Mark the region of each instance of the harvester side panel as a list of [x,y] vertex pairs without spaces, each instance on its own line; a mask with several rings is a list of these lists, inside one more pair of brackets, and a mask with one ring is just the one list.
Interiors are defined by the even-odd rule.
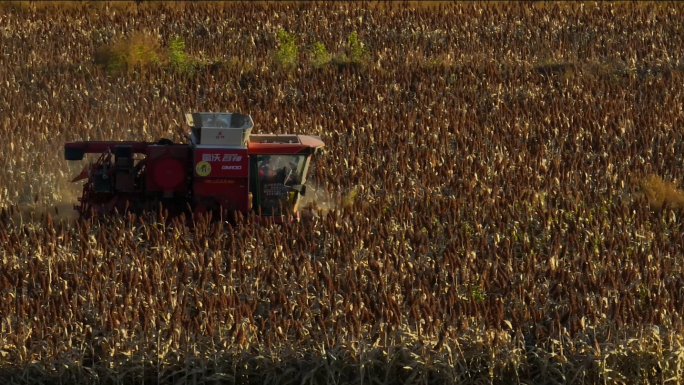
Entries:
[[247,148],[233,147],[207,147],[203,146],[194,148],[194,167],[193,190],[196,205],[215,209],[219,207],[212,207],[212,202],[216,203],[224,209],[231,211],[239,211],[244,213],[249,210],[249,157]]
[[249,157],[247,148],[239,148],[198,146],[194,150],[194,178],[201,177],[240,178],[247,178],[249,175]]
[[212,204],[216,203],[224,209],[230,211],[238,211],[244,213],[249,212],[249,201],[248,197],[249,191],[249,184],[247,178],[196,178],[193,184],[195,202],[198,207],[203,207],[206,209],[218,209]]

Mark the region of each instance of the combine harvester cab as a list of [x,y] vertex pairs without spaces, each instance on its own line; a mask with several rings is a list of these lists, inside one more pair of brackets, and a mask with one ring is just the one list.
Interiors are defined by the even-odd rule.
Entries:
[[154,211],[161,205],[172,217],[190,211],[195,214],[213,212],[215,218],[226,211],[232,218],[233,212],[248,215],[253,212],[260,218],[271,217],[275,223],[299,218],[297,205],[300,197],[306,194],[306,176],[312,156],[325,146],[319,137],[293,134],[289,135],[252,134],[253,122],[251,116],[234,113],[186,113],[186,122],[190,129],[188,144],[175,144],[165,138],[157,142],[122,142],[106,141],[69,142],[65,144],[65,160],[83,160],[85,154],[99,154],[97,161],[88,165],[72,182],[85,181],[82,196],[74,207],[84,217],[92,214],[109,215],[116,213]]

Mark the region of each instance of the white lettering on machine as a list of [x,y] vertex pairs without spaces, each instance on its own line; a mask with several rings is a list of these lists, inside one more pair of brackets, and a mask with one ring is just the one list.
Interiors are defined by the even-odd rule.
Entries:
[[241,161],[242,157],[242,156],[235,154],[223,154],[223,156],[221,159],[221,154],[202,154],[202,159],[203,161],[212,162],[237,162]]

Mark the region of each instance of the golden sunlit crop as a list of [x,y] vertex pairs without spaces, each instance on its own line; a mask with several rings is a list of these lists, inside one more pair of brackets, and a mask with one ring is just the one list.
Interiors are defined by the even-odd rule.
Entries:
[[[187,384],[612,383],[681,383],[684,379],[684,259],[682,249],[684,121],[684,7],[678,3],[433,2],[429,7],[400,2],[238,3],[65,3],[15,2],[0,5],[0,378],[9,383]],[[321,136],[327,145],[309,170],[308,220],[281,226],[257,226],[250,219],[235,226],[199,221],[193,229],[177,221],[163,224],[158,216],[114,218],[93,222],[70,219],[81,185],[68,183],[84,166],[64,161],[63,143],[76,140],[183,141],[183,113],[197,111],[229,111],[252,114],[256,133],[297,133]]]

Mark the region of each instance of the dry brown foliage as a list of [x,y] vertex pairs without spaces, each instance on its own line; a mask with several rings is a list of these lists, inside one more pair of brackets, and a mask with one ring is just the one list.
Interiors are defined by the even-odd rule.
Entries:
[[652,208],[658,210],[662,209],[664,205],[673,208],[679,209],[684,208],[684,194],[674,183],[665,181],[657,175],[649,175],[640,182],[640,187],[642,192],[646,197],[649,203]]
[[[452,2],[429,9],[395,4],[377,8],[358,3],[254,4],[245,2],[222,8],[199,4],[130,7],[0,8],[0,331],[0,378],[19,383],[448,383],[677,383],[683,380],[684,272],[680,195],[673,186],[652,177],[640,185],[660,210],[651,210],[647,199],[623,200],[634,176],[655,175],[674,184],[684,179],[682,130],[684,7],[678,3],[497,4]],[[103,223],[56,221],[44,214],[79,192],[66,182],[81,169],[62,160],[65,140],[179,140],[180,119],[185,111],[241,111],[252,115],[260,133],[302,132],[321,136],[328,146],[309,174],[314,189],[327,205],[308,222],[276,227],[253,225],[251,219],[232,228],[201,222],[192,231],[182,224],[161,225],[155,218],[126,218]],[[165,48],[171,35],[184,38],[189,55],[211,61],[189,76],[153,65],[113,74],[93,63],[97,49],[146,31],[159,37],[158,45]],[[304,53],[317,40],[333,55],[341,54],[353,30],[371,53],[364,65],[314,67]],[[297,34],[302,54],[294,71],[271,65],[278,29]],[[27,215],[26,206],[40,207],[44,215]]]
[[131,69],[166,62],[166,53],[160,45],[158,37],[148,33],[136,31],[129,36],[111,43],[102,45],[94,54],[95,63],[113,69],[119,69],[123,67]]

